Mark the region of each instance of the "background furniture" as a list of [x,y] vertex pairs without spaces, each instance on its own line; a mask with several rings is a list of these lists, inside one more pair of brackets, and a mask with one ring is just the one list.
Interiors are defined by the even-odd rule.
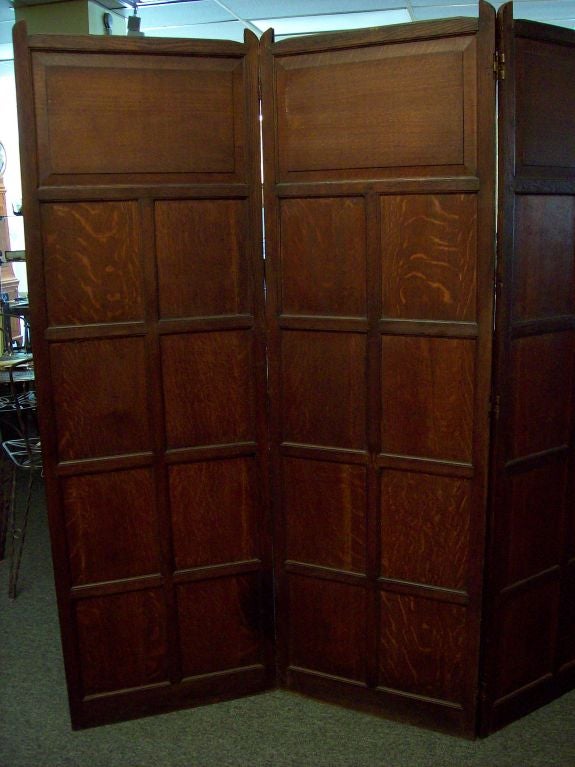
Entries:
[[[36,398],[33,386],[34,374],[32,358],[30,354],[27,359],[0,360],[0,379],[7,374],[9,382],[9,393],[0,398],[0,427],[2,431],[1,455],[3,484],[3,493],[8,492],[8,496],[3,498],[2,510],[6,517],[1,524],[8,541],[8,556],[10,569],[9,580],[9,598],[15,598],[22,555],[26,536],[34,477],[42,468],[41,448],[36,419]],[[27,476],[26,487],[22,509],[17,502],[17,472],[25,472]]]
[[[82,726],[282,686],[427,722],[469,735],[490,731],[573,685],[575,663],[573,479],[573,234],[574,34],[512,19],[510,7],[501,14],[498,38],[493,10],[482,2],[479,17],[274,43],[247,35],[246,43],[28,38],[22,25],[16,29],[16,64],[23,143],[27,248],[51,533],[73,725]],[[260,77],[263,109],[266,225],[265,293],[262,262],[258,95]],[[495,89],[500,103],[498,264],[495,272]],[[77,132],[92,114],[99,131]],[[497,291],[497,334],[493,336],[494,287]],[[148,126],[134,143],[133,124]]]

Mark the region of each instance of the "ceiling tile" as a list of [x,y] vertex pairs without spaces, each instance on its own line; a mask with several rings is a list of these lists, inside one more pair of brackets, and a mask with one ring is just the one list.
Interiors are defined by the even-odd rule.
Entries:
[[242,18],[251,20],[256,19],[285,18],[293,16],[300,16],[384,10],[400,8],[406,6],[402,0],[312,0],[252,0],[221,0],[225,5]]
[[462,5],[466,5],[475,6],[475,8],[478,8],[478,0],[455,0],[451,3],[447,2],[438,2],[438,0],[411,0],[411,3],[414,8],[418,7],[433,6],[437,6]]
[[243,42],[245,26],[237,21],[226,21],[228,22],[211,23],[170,27],[145,27],[143,22],[141,29],[145,34],[146,37],[173,37],[197,39],[222,39]]
[[404,8],[395,10],[346,14],[329,14],[295,17],[259,19],[253,21],[263,32],[270,27],[274,29],[276,36],[303,35],[301,34],[317,33],[382,26],[410,22],[411,18],[407,10]]
[[554,0],[540,0],[537,2],[514,2],[514,18],[524,18],[542,21],[546,21],[556,19],[575,19],[575,0],[564,0],[560,1]]
[[7,22],[14,23],[14,13],[13,9],[0,7],[0,22]]
[[200,1],[164,3],[152,6],[140,5],[138,11],[143,23],[149,26],[167,26],[200,24],[236,20],[235,17],[210,0],[198,0]]
[[423,20],[428,20],[446,18],[458,17],[462,16],[467,17],[478,17],[478,2],[471,3],[473,4],[461,5],[462,4],[448,6],[444,5],[425,6],[413,7],[413,11],[414,19],[418,21]]

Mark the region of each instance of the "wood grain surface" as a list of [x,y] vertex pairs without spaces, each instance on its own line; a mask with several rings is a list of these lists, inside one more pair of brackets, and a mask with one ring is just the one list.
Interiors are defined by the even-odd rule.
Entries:
[[305,444],[311,444],[352,449],[361,449],[365,447],[365,388],[366,384],[365,357],[365,338],[360,334],[319,333],[285,331],[282,340],[282,409],[284,441]]
[[161,317],[179,317],[233,315],[252,313],[249,297],[249,274],[245,268],[246,253],[247,204],[239,200],[158,201],[155,206],[156,242],[160,311]]
[[386,196],[381,198],[381,204],[383,291],[382,300],[383,316],[395,318],[472,321],[476,318],[477,199],[475,195],[432,195]]
[[162,338],[162,365],[168,446],[172,448],[199,445],[224,444],[254,440],[254,396],[251,343],[251,333],[243,331],[220,332],[175,335]]
[[118,322],[143,319],[144,310],[142,264],[139,235],[139,214],[136,202],[48,203],[42,206],[42,225],[48,319],[51,325],[64,325]]
[[465,630],[466,610],[459,606],[443,604],[430,600],[383,592],[381,596],[382,605],[381,618],[380,671],[379,684],[385,687],[454,702],[459,702],[463,700],[465,671]]
[[366,565],[366,471],[364,467],[319,461],[285,458],[283,464],[284,512],[286,516],[286,559],[295,561],[356,572],[364,572]]
[[76,614],[79,648],[82,665],[82,682],[84,695],[88,695],[167,682],[167,659],[166,614],[163,594],[160,589],[154,589],[83,600],[76,604]]
[[365,204],[362,198],[331,198],[310,199],[282,199],[280,210],[281,222],[281,304],[283,313],[290,315],[361,316],[366,315],[366,237]]
[[145,351],[143,340],[139,338],[124,338],[111,340],[90,340],[52,345],[50,351],[52,372],[54,405],[57,416],[58,452],[60,460],[100,457],[139,452],[149,450],[151,446],[150,422],[147,395]]
[[289,661],[290,665],[358,681],[364,681],[366,674],[366,660],[365,656],[366,640],[365,607],[366,594],[364,590],[354,586],[292,575],[289,579],[289,598],[294,607],[290,624],[289,649]]
[[259,557],[259,537],[257,531],[257,493],[254,458],[235,458],[176,465],[169,468],[170,503],[176,568],[181,569],[250,560]]
[[159,573],[160,565],[159,524],[154,499],[154,479],[151,469],[135,469],[119,472],[74,476],[63,480],[62,490],[72,581],[75,585],[117,580]]
[[459,461],[471,461],[473,422],[475,343],[470,340],[383,336],[382,341],[382,420],[381,438],[384,452]]
[[454,589],[466,590],[467,584],[470,514],[471,502],[469,481],[455,478],[400,471],[384,471],[381,478],[381,574],[385,577]]
[[213,579],[177,587],[178,614],[181,629],[180,636],[184,676],[212,673],[260,663],[263,659],[260,636],[261,619],[259,613],[260,596],[257,575],[247,575],[239,577]]

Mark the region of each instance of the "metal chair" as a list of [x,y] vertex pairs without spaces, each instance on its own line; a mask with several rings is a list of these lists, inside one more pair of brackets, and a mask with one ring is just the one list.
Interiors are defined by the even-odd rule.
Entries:
[[[9,584],[9,598],[15,598],[19,573],[28,524],[34,478],[42,469],[41,443],[36,424],[35,392],[29,385],[25,393],[19,389],[25,379],[20,373],[30,370],[31,360],[22,360],[13,362],[8,368],[11,401],[4,404],[8,410],[11,406],[16,417],[13,427],[17,438],[3,440],[1,444],[3,456],[9,463],[13,472],[9,505],[8,536],[8,555],[10,563]],[[16,508],[16,479],[18,471],[27,472],[27,484],[24,505],[20,511]]]

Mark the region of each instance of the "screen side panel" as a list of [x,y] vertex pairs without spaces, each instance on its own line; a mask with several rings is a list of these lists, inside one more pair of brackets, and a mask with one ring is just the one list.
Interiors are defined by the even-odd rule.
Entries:
[[573,533],[573,457],[575,346],[575,154],[573,148],[574,105],[572,83],[575,64],[575,33],[538,24],[513,21],[510,8],[500,18],[507,68],[505,80],[500,82],[500,152],[501,170],[499,228],[500,232],[496,383],[497,417],[494,424],[492,544],[489,556],[490,590],[486,663],[488,698],[483,717],[483,731],[495,730],[573,686],[575,653],[573,646],[574,625],[572,605],[574,564]]
[[479,24],[446,35],[442,25],[420,26],[419,37],[408,27],[396,28],[394,44],[386,42],[385,31],[365,45],[360,33],[335,40],[267,44],[264,66],[264,132],[268,314],[274,487],[279,666],[282,682],[289,688],[396,713],[467,734],[474,733],[485,481],[491,310],[490,270],[493,229],[493,80],[485,76],[493,45],[493,19],[485,7]]
[[[261,208],[257,194],[259,155],[257,135],[257,43],[178,44],[177,56],[168,43],[77,39],[70,53],[64,41],[29,38],[18,41],[19,96],[22,103],[21,127],[29,154],[24,183],[32,323],[54,561],[73,726],[86,726],[254,692],[274,684],[268,600],[271,592],[270,549],[266,511],[266,398],[260,234]],[[26,103],[35,120],[25,122]]]

